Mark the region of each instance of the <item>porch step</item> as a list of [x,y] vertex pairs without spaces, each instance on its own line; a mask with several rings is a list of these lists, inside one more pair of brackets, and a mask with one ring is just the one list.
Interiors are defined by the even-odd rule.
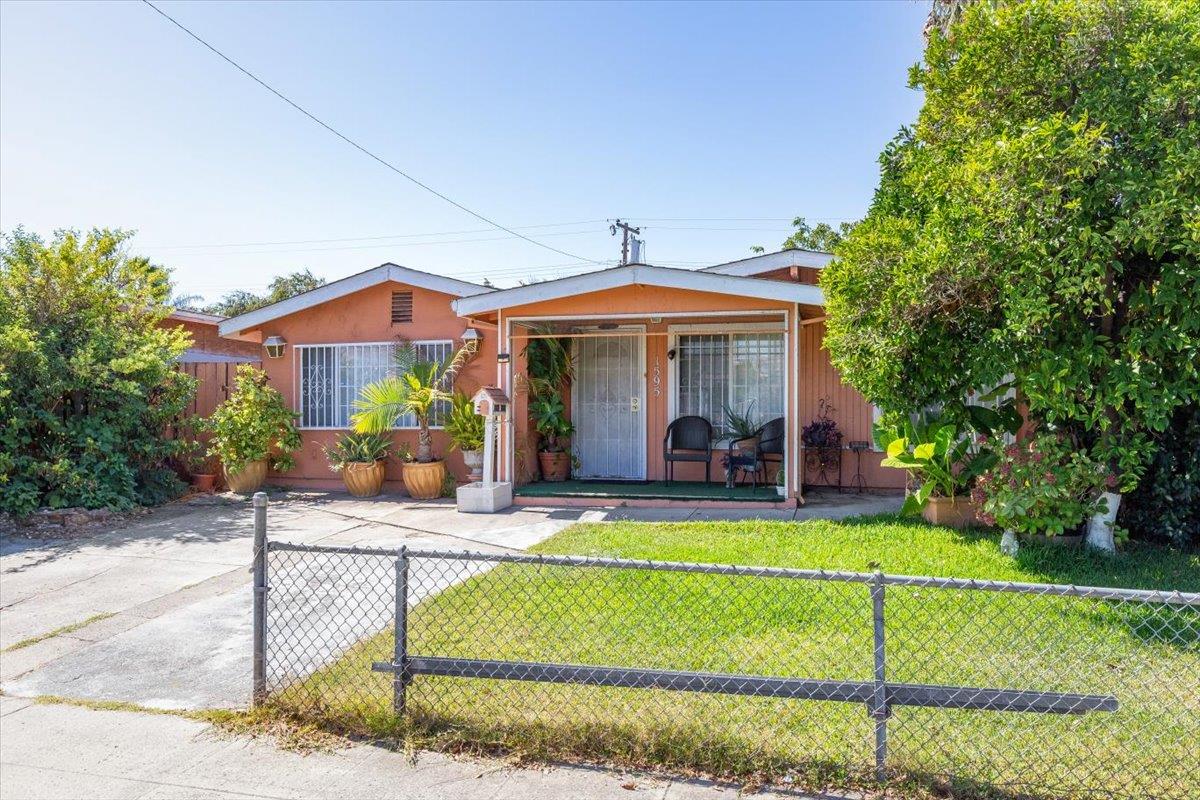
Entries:
[[570,480],[562,482],[536,482],[517,487],[514,494],[519,497],[556,498],[579,498],[593,500],[653,500],[703,502],[707,501],[728,502],[746,502],[776,504],[788,502],[779,496],[773,486],[762,487],[740,486],[729,489],[722,484],[684,481],[635,483]]

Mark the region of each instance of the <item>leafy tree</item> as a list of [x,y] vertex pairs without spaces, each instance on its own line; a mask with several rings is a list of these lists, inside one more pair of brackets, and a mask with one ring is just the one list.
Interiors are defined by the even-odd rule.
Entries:
[[[910,83],[926,95],[916,127],[903,130],[881,155],[882,178],[869,214],[836,249],[839,258],[822,274],[831,318],[825,343],[841,373],[873,402],[897,412],[961,398],[970,390],[1014,375],[1033,419],[1066,432],[1110,471],[1110,489],[1124,492],[1134,486],[1153,452],[1152,435],[1167,428],[1175,409],[1200,397],[1200,6],[1197,0],[1062,0],[960,7],[947,35],[931,29],[924,64],[913,68]],[[1094,529],[1090,542],[1111,549],[1111,539]],[[1120,493],[1107,498],[1114,514]]]
[[208,313],[226,316],[236,316],[278,302],[319,287],[325,284],[325,280],[313,275],[309,269],[275,277],[268,286],[266,295],[259,295],[249,291],[239,289],[228,293],[215,303],[203,309]]
[[180,442],[163,438],[164,427],[184,411],[195,389],[194,380],[174,369],[173,363],[189,345],[190,336],[178,328],[158,326],[171,310],[166,304],[171,289],[166,271],[124,251],[122,244],[131,234],[120,230],[95,230],[84,237],[74,231],[58,231],[49,243],[19,228],[5,238],[0,255],[0,459],[0,510],[23,515],[41,506],[126,509],[135,504],[160,502],[183,487],[163,463],[179,452]]
[[[792,223],[794,231],[781,245],[782,250],[802,249],[823,252],[833,252],[834,249],[854,227],[854,223],[843,222],[836,228],[822,221],[815,226],[810,226],[804,217],[796,217]],[[750,249],[756,253],[763,253],[766,249],[761,246],[754,246]]]

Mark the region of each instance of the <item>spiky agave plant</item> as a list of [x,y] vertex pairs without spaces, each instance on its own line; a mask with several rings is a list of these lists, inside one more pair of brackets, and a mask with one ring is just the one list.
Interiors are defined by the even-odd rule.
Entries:
[[397,345],[394,360],[395,373],[364,387],[354,405],[356,410],[351,419],[356,431],[365,433],[380,432],[391,429],[399,416],[410,412],[418,422],[418,442],[415,460],[422,463],[434,462],[430,429],[430,419],[438,403],[452,398],[450,389],[456,376],[474,355],[474,349],[465,346],[458,349],[443,361],[422,361],[414,345],[410,342],[402,340]]

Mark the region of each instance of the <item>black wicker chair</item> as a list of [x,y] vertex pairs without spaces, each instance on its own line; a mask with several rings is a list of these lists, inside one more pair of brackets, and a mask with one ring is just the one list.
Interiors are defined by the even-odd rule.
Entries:
[[784,447],[786,435],[786,421],[784,417],[778,417],[767,422],[759,431],[759,441],[757,450],[758,462],[757,468],[762,470],[764,485],[767,479],[766,470],[767,461],[777,461],[781,468],[784,462]]
[[[734,440],[730,443],[731,459],[735,459],[733,465],[744,475],[750,473],[752,486],[757,487],[759,474],[766,485],[766,467],[768,461],[777,461],[782,467],[784,460],[784,446],[786,435],[786,421],[784,417],[777,417],[767,422],[751,436]],[[742,450],[737,446],[744,442],[754,442],[753,452],[749,452],[749,448]],[[740,455],[734,456],[734,451],[740,451]]]
[[710,481],[713,429],[712,425],[706,418],[690,415],[680,417],[670,423],[667,428],[663,443],[663,456],[667,471],[666,479],[668,483],[673,480],[673,465],[675,461],[690,462],[703,462],[705,466],[705,482]]

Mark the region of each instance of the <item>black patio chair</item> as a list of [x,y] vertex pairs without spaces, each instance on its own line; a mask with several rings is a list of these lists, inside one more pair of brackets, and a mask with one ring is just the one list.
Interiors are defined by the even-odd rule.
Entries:
[[[745,476],[748,472],[753,487],[757,488],[760,472],[765,486],[767,480],[766,469],[767,461],[777,461],[782,467],[784,459],[784,446],[786,434],[786,421],[784,417],[778,417],[769,421],[759,428],[753,435],[730,441],[731,464]],[[737,446],[746,442],[753,442],[753,447],[741,448]]]
[[663,442],[663,456],[667,471],[666,479],[669,484],[673,479],[673,465],[675,461],[705,463],[705,483],[709,482],[711,466],[713,429],[712,424],[705,418],[693,415],[678,417],[668,425]]
[[782,469],[784,462],[784,447],[786,435],[786,421],[784,417],[777,417],[764,424],[758,433],[759,440],[757,450],[757,468],[762,470],[764,485],[767,479],[766,471],[767,463],[777,461]]

